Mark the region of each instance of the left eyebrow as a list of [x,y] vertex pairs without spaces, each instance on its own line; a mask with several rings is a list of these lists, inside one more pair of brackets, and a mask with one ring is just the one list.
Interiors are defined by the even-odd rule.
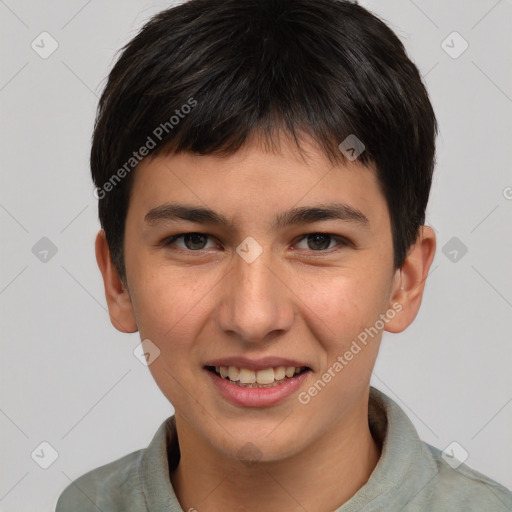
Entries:
[[307,224],[325,220],[343,220],[341,221],[356,223],[361,225],[368,226],[369,222],[368,218],[359,210],[353,207],[343,203],[336,203],[323,206],[301,207],[292,209],[288,211],[281,213],[275,218],[274,228],[280,228],[293,225]]
[[[273,229],[281,229],[288,226],[312,223],[325,220],[339,220],[359,224],[363,226],[369,226],[369,220],[361,211],[349,205],[342,203],[333,203],[335,204],[300,207],[279,213],[274,220]],[[150,210],[145,216],[145,222],[151,225],[164,221],[184,220],[192,222],[217,225],[236,230],[240,223],[231,221],[221,214],[209,208],[173,203],[166,203]]]

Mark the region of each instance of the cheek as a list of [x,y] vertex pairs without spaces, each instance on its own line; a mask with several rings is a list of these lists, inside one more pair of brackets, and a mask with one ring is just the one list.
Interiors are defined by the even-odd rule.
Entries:
[[355,271],[350,272],[345,270],[341,273],[336,274],[332,272],[322,275],[314,275],[303,277],[299,287],[294,286],[303,318],[308,319],[310,329],[315,331],[315,337],[324,344],[326,351],[339,350],[349,343],[369,326],[373,325],[387,303],[386,284],[381,277],[380,281],[369,269],[365,272]]
[[197,370],[194,366],[185,363],[198,360],[200,346],[196,342],[205,321],[209,317],[205,312],[212,295],[211,291],[215,284],[193,276],[193,272],[172,272],[167,268],[161,268],[140,275],[131,290],[132,300],[141,340],[148,339],[159,348],[159,355],[148,367],[157,385],[176,409],[187,407],[187,394],[184,390],[189,388]]
[[212,308],[213,298],[218,287],[222,282],[222,274],[213,270],[201,272],[193,269],[175,268],[166,265],[158,266],[138,262],[136,267],[142,271],[133,280],[130,290],[135,315],[141,338],[149,338],[161,348],[162,352],[168,353],[172,343],[172,354],[177,354],[182,349],[193,350],[196,335],[202,328],[208,316],[205,312],[208,308]]

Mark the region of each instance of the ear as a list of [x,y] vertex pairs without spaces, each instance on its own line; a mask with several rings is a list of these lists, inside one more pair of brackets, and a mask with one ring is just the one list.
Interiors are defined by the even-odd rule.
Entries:
[[427,226],[422,226],[415,244],[410,248],[407,256],[401,268],[396,271],[394,279],[391,299],[388,307],[398,312],[386,325],[385,331],[397,333],[406,329],[414,320],[419,310],[421,304],[427,276],[435,255],[436,239],[433,229]]
[[129,333],[135,332],[138,330],[132,305],[128,290],[123,281],[120,277],[112,261],[104,230],[100,230],[96,237],[95,250],[97,263],[102,275],[110,319],[115,328],[122,332]]

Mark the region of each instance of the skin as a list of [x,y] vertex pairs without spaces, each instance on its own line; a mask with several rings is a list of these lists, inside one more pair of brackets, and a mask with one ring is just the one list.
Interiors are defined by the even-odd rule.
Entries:
[[[312,141],[303,141],[306,157],[301,157],[294,143],[282,135],[279,150],[268,151],[255,138],[232,156],[177,154],[146,159],[137,167],[126,222],[124,251],[127,278],[121,279],[112,263],[104,234],[101,230],[96,241],[97,261],[103,277],[112,325],[124,332],[140,331],[141,340],[149,339],[160,349],[160,355],[148,366],[157,384],[174,407],[182,460],[170,478],[182,508],[207,512],[220,510],[325,511],[337,509],[366,483],[381,454],[368,426],[369,381],[380,346],[381,331],[306,405],[299,402],[296,393],[271,407],[241,407],[228,402],[217,392],[203,366],[207,360],[231,356],[263,357],[276,356],[303,361],[312,369],[299,391],[306,390],[346,352],[357,335],[398,303],[402,310],[384,326],[388,332],[401,332],[414,320],[421,303],[425,282],[436,249],[433,229],[423,227],[402,268],[394,269],[390,216],[373,168],[360,165],[357,160],[334,166]],[[296,207],[323,205],[340,201],[362,212],[369,219],[367,224],[344,220],[325,220],[273,229],[274,214]],[[144,218],[151,209],[173,201],[210,208],[237,222],[234,229],[182,220],[147,223]],[[249,265],[235,250],[248,235],[254,238],[264,251]],[[181,239],[168,246],[163,243],[169,236],[196,232],[208,234],[202,245]],[[313,232],[334,235],[317,242],[306,237]]]

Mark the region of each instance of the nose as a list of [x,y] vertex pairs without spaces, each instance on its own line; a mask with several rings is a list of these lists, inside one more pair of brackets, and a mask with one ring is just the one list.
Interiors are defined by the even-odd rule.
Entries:
[[218,328],[240,341],[248,344],[269,341],[285,333],[290,329],[294,319],[293,294],[286,284],[285,276],[280,273],[276,265],[272,266],[272,260],[268,251],[264,251],[256,260],[249,263],[237,255],[234,256],[233,266],[226,276],[220,301],[216,310]]

